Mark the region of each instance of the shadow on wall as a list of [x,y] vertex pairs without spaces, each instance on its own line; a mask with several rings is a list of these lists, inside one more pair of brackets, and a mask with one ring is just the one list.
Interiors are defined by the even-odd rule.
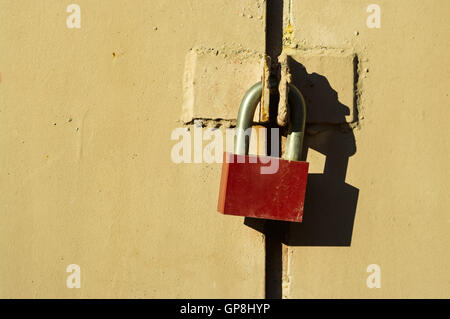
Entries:
[[[284,243],[291,246],[350,246],[351,242],[359,190],[345,182],[349,157],[356,153],[355,137],[351,128],[346,122],[345,116],[350,114],[349,107],[339,102],[337,93],[330,85],[325,77],[316,73],[308,74],[304,66],[292,59],[288,59],[288,63],[292,76],[293,83],[304,95],[307,106],[315,106],[307,108],[307,125],[302,158],[306,159],[308,150],[312,149],[326,156],[323,174],[309,174],[305,200],[303,223],[287,223],[289,228],[285,230],[285,238]],[[322,124],[320,123],[338,123],[336,124]]]
[[323,174],[309,174],[306,193],[303,219],[302,223],[275,221],[263,221],[250,218],[246,218],[244,223],[248,226],[272,236],[276,235],[283,243],[289,246],[350,246],[351,242],[359,190],[345,182],[349,157],[356,153],[356,146],[353,132],[346,120],[345,116],[350,114],[349,107],[339,102],[337,93],[330,85],[325,77],[316,73],[309,74],[304,66],[291,58],[288,62],[292,77],[292,82],[304,95],[307,106],[307,122],[303,153],[303,161],[307,156],[308,150],[312,149],[326,156]]

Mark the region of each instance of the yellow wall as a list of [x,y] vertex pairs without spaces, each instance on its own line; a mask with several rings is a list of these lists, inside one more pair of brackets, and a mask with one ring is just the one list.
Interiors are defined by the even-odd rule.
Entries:
[[[219,215],[216,210],[221,164],[176,164],[171,161],[171,130],[181,126],[186,55],[195,47],[237,51],[241,48],[263,55],[265,48],[264,1],[75,0],[81,9],[81,29],[68,29],[66,24],[68,0],[0,0],[0,297],[52,298],[231,297],[264,298],[265,262],[264,235],[243,224],[243,218]],[[379,0],[382,23],[380,30],[366,28],[368,2],[359,0],[294,0],[283,5],[293,27],[289,49],[325,56],[351,52],[359,58],[357,117],[349,132],[341,133],[335,124],[309,125],[308,157],[314,169],[323,170],[324,154],[339,171],[315,177],[315,187],[334,190],[329,183],[348,161],[344,189],[357,196],[351,246],[323,247],[322,235],[334,244],[343,242],[341,236],[327,233],[316,224],[307,223],[310,216],[305,209],[304,224],[287,229],[282,295],[287,298],[342,297],[449,297],[449,178],[447,170],[449,161],[449,24],[450,3],[446,1]],[[67,265],[74,264],[81,266],[81,289],[66,288]],[[377,263],[381,268],[381,288],[368,289],[366,266]],[[334,214],[332,202],[313,211],[323,213],[335,222],[325,222],[325,230],[334,232],[333,223],[341,224]]]
[[[448,55],[450,51],[448,15],[450,11],[450,3],[446,1],[375,1],[381,7],[381,29],[369,29],[366,25],[368,1],[298,1],[294,0],[292,10],[294,38],[305,47],[324,46],[350,48],[358,55],[360,62],[360,95],[359,110],[360,128],[353,130],[357,152],[349,158],[345,182],[359,189],[351,247],[290,247],[290,290],[286,293],[293,298],[336,297],[366,298],[379,297],[395,298],[412,297],[450,297],[450,274],[449,270],[450,182],[448,171],[450,149],[449,138],[449,98],[450,72]],[[377,263],[381,268],[381,289],[368,289],[366,283],[366,266]],[[339,161],[346,150],[341,149],[329,151],[337,156]],[[309,143],[320,150],[320,135]],[[350,145],[339,136],[335,141],[344,148]],[[341,213],[329,205],[330,215]],[[326,145],[325,150],[334,146]]]

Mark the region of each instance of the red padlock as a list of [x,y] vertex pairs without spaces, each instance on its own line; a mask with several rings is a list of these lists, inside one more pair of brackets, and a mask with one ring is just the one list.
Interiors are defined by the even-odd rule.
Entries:
[[262,94],[262,83],[258,82],[245,95],[240,105],[235,136],[234,154],[225,152],[223,162],[218,204],[218,211],[224,214],[267,219],[300,222],[302,219],[309,163],[300,161],[306,116],[306,106],[303,96],[294,85],[289,84],[288,105],[288,131],[284,159],[267,156],[258,156],[248,155],[250,135],[253,116]]

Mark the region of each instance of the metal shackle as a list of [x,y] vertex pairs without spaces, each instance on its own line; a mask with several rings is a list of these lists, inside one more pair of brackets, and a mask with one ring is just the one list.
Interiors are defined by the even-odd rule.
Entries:
[[[284,159],[288,160],[299,161],[301,160],[303,138],[305,130],[306,114],[306,105],[303,97],[299,90],[293,85],[289,83],[288,104],[288,131]],[[252,126],[254,114],[257,106],[261,99],[262,93],[262,82],[258,82],[249,89],[244,96],[241,102],[238,114],[237,120],[234,149],[234,153],[238,155],[247,155],[249,149],[250,131],[247,135],[245,131]]]

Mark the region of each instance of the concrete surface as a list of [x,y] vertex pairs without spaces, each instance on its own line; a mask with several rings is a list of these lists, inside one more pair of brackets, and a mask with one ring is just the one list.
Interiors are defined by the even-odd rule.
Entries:
[[[0,0],[0,298],[49,298],[263,298],[265,294],[265,253],[264,234],[244,224],[244,218],[219,215],[216,210],[221,164],[176,164],[171,161],[171,131],[187,125],[180,120],[185,101],[185,77],[186,55],[193,49],[233,51],[237,48],[257,55],[265,53],[265,1],[172,1],[76,0],[81,9],[81,29],[69,29],[66,25],[68,1]],[[346,297],[355,298],[449,298],[450,182],[448,171],[450,148],[449,138],[450,34],[450,1],[378,0],[382,20],[380,29],[369,29],[366,24],[368,2],[360,0],[284,0],[284,52],[310,52],[296,55],[297,63],[310,63],[322,88],[310,98],[316,120],[309,122],[304,153],[311,163],[303,225],[286,225],[283,253],[282,296],[286,298]],[[200,117],[232,120],[233,107],[244,92],[236,92],[212,105],[213,97],[202,98],[185,120]],[[81,289],[66,288],[67,265],[78,264],[81,270]],[[367,287],[368,265],[380,265],[381,288]],[[230,86],[242,71],[239,64],[224,65],[223,82]],[[253,80],[263,75],[256,70],[257,59],[242,65]],[[357,69],[351,69],[353,56],[358,58]],[[205,67],[213,66],[208,52]],[[337,54],[337,61],[321,60]],[[307,85],[294,75],[293,81]],[[246,78],[237,79],[245,87]]]

